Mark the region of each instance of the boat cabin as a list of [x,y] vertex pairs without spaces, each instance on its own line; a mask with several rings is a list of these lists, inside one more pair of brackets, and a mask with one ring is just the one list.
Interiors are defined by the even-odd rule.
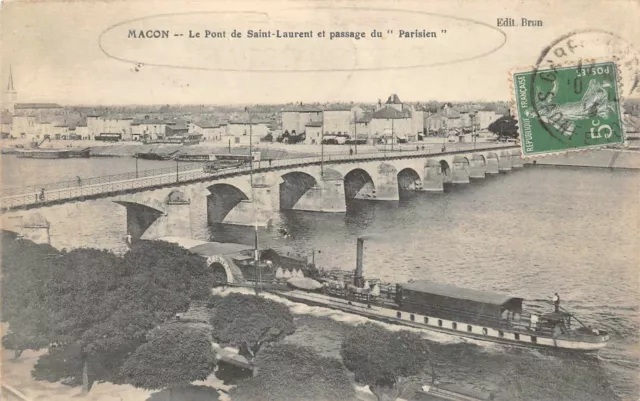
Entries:
[[396,302],[401,310],[446,319],[474,323],[492,323],[496,324],[505,323],[513,316],[522,314],[522,307],[523,299],[493,292],[460,288],[454,286],[422,280],[418,280],[397,286],[396,295]]

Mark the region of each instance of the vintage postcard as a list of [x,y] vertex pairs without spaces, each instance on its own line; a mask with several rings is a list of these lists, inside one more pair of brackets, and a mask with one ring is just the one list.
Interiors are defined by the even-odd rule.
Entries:
[[347,1],[302,0],[170,1],[5,1],[1,3],[0,90],[0,192],[1,396],[2,400],[251,401],[457,400],[462,401],[628,401],[640,398],[640,241],[640,2],[631,0]]

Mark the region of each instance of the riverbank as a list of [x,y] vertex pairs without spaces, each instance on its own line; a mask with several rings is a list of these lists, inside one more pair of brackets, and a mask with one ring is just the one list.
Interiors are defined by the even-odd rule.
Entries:
[[[222,142],[202,142],[196,145],[156,144],[144,144],[140,142],[133,141],[110,143],[84,140],[76,141],[56,141],[43,143],[38,149],[80,149],[91,148],[91,157],[132,157],[137,153],[146,153],[171,154],[177,152],[184,155],[234,154],[249,155],[249,149],[247,145],[226,144]],[[443,145],[440,139],[414,143],[387,145],[362,145],[354,146],[347,145],[289,144],[262,142],[258,142],[253,145],[252,151],[260,151],[262,159],[277,159],[316,156],[323,152],[327,155],[345,155],[353,151],[359,153],[395,152],[404,151],[415,151],[416,148],[440,152]],[[477,142],[476,144],[470,143],[445,143],[447,150],[464,150],[476,147],[484,147],[498,144],[494,142]],[[28,150],[32,145],[26,140],[5,140],[0,143],[0,149],[9,150],[22,147]],[[513,144],[502,144],[506,146]]]
[[551,166],[580,167],[623,169],[636,170],[640,169],[640,150],[636,149],[600,149],[597,150],[545,156],[532,160],[525,161],[525,164],[531,164]]

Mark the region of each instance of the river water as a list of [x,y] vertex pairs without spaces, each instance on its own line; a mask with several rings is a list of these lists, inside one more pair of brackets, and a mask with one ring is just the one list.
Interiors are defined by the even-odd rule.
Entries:
[[[534,166],[473,182],[469,185],[455,185],[442,194],[404,193],[399,202],[357,202],[349,204],[347,214],[327,214],[291,211],[279,212],[276,227],[284,227],[292,238],[282,238],[275,229],[259,233],[262,245],[290,246],[301,252],[316,250],[316,263],[327,268],[355,268],[355,237],[365,234],[374,235],[365,244],[364,268],[366,275],[393,282],[415,279],[426,279],[466,287],[504,292],[524,297],[533,307],[544,307],[555,291],[559,293],[564,307],[574,312],[585,322],[608,330],[612,338],[609,345],[594,357],[586,358],[463,340],[447,335],[428,335],[438,346],[434,358],[442,375],[488,390],[498,391],[508,385],[512,399],[535,400],[637,400],[640,395],[638,380],[640,350],[638,346],[640,291],[639,269],[640,171]],[[69,206],[67,216],[52,225],[52,243],[59,247],[93,246],[121,250],[125,224],[124,207],[107,208],[100,216],[84,216],[78,206]],[[337,356],[341,339],[350,327],[364,319],[316,308],[294,306],[300,328],[292,340],[314,346],[323,353]],[[217,226],[199,235],[220,241],[252,242],[250,228]],[[4,157],[2,163],[4,180],[14,180],[18,170],[26,186],[38,172],[23,160]],[[91,168],[85,171],[122,172],[115,159],[88,159]],[[155,162],[153,168],[165,166]]]

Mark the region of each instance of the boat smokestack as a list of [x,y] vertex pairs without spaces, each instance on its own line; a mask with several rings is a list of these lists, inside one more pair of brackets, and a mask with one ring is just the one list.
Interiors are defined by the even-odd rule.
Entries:
[[356,269],[354,279],[354,285],[361,288],[364,286],[363,267],[363,258],[364,238],[360,236],[357,240]]

